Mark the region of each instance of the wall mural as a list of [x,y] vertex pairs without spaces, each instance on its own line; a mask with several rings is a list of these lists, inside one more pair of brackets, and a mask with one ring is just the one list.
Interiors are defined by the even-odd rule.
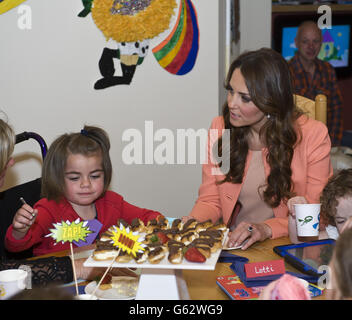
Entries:
[[[151,40],[170,28],[171,19],[177,12],[177,18],[173,28],[163,41],[152,49],[153,55],[163,69],[174,75],[184,75],[190,72],[196,63],[199,47],[199,30],[196,10],[191,0],[81,0],[84,8],[77,16],[86,18],[90,13],[94,22],[104,35],[107,41],[111,39],[117,43],[115,48],[104,47],[99,62],[99,70],[102,77],[95,82],[94,87],[97,90],[123,84],[129,85],[132,81],[137,66],[141,65],[149,50]],[[26,1],[27,0],[0,0],[0,14],[4,13]],[[115,75],[114,59],[119,59],[122,72],[121,76]],[[176,8],[179,1],[178,14]]]
[[[104,47],[99,62],[99,68],[102,78],[97,80],[93,86],[97,90],[123,84],[130,85],[137,67],[142,64],[149,50],[150,40],[169,29],[171,19],[175,13],[176,0],[81,0],[84,8],[77,16],[86,17],[91,13],[94,23],[101,30],[107,41],[111,39],[116,41],[116,48]],[[177,19],[175,24],[169,35],[159,44],[152,49],[153,54],[160,66],[170,73],[176,75],[184,75],[191,71],[195,64],[197,58],[199,46],[199,31],[196,11],[191,0],[180,0]],[[115,75],[114,59],[119,59],[123,76]]]

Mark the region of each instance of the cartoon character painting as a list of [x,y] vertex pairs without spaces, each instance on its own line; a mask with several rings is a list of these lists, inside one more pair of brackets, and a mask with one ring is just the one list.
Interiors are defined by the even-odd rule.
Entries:
[[[101,30],[107,40],[113,39],[117,44],[116,49],[104,47],[99,63],[99,68],[102,78],[96,81],[93,87],[97,90],[124,84],[130,84],[138,65],[142,64],[150,48],[150,41],[169,28],[176,6],[176,0],[82,0],[84,8],[77,16],[86,17],[90,12],[96,26]],[[162,67],[172,74],[181,75],[188,73],[193,67],[196,61],[199,45],[199,32],[196,12],[191,0],[180,0],[179,10],[176,22],[173,29],[168,37],[153,49],[154,56]],[[114,59],[119,59],[122,72],[120,76],[115,75]]]

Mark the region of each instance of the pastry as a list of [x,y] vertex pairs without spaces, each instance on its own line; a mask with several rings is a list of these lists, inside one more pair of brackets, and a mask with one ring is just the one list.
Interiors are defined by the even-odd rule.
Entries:
[[115,260],[118,263],[125,263],[129,262],[132,258],[131,255],[129,255],[126,251],[122,251],[122,249],[119,254]]
[[172,223],[171,228],[174,229],[181,230],[183,226],[182,220],[180,219],[175,219]]
[[195,227],[196,231],[199,232],[207,230],[207,228],[211,227],[213,225],[211,220],[210,219],[203,222],[197,223]]
[[140,264],[146,262],[148,258],[149,250],[147,247],[143,252],[137,252],[135,258],[134,256],[134,260],[136,261],[136,263]]
[[180,231],[182,236],[186,234],[191,232],[195,233],[197,232],[195,227],[188,227],[186,230],[185,228],[181,231]]
[[169,228],[169,221],[164,217],[158,217],[158,222],[157,224],[160,229],[165,230]]
[[[208,259],[211,255],[222,247],[222,242],[226,228],[222,222],[214,224],[209,219],[203,222],[199,222],[193,218],[188,220],[184,225],[180,219],[175,219],[170,227],[167,221],[164,217],[158,217],[158,219],[153,219],[144,224],[142,220],[138,218],[132,220],[130,227],[125,220],[119,218],[117,226],[112,226],[105,232],[100,237],[96,242],[96,249],[93,254],[93,260],[111,260],[116,257],[116,261],[122,263],[128,262],[132,259],[139,264],[147,262],[154,264],[160,263],[166,255],[169,262],[173,264],[177,264],[182,263],[186,248],[195,248],[188,253],[190,259],[198,260],[195,262],[201,262],[201,255]],[[135,256],[122,251],[116,256],[119,249],[114,244],[112,237],[119,227],[121,223],[125,228],[129,227],[132,232],[141,232],[145,233],[144,239],[140,240],[145,248],[143,252],[137,252]]]
[[223,232],[227,230],[227,226],[223,223],[218,223],[208,228],[207,230],[219,230],[223,231]]
[[113,242],[109,236],[108,238],[104,232],[100,238],[100,239],[96,241],[96,249],[93,253],[93,259],[99,261],[112,259],[116,256],[118,252],[118,248],[113,245]]
[[146,231],[149,235],[149,233],[153,233],[155,228],[158,228],[158,223],[156,219],[151,219],[153,220],[149,220],[145,229],[146,229]]
[[134,232],[140,232],[140,233],[145,231],[145,227],[144,223],[141,219],[137,218],[136,218],[132,220],[131,225],[131,230]]
[[169,240],[167,244],[168,247],[174,246],[178,247],[182,247],[181,248],[185,246],[185,244],[179,241],[171,240]]
[[122,219],[118,219],[117,222],[116,226],[119,228],[121,223],[125,228],[129,227],[129,226],[128,222],[121,218]]
[[221,243],[220,241],[220,246],[216,240],[202,238],[198,238],[194,240],[192,244],[195,246],[200,244],[203,245],[210,247],[212,253],[216,252],[219,248],[221,248]]
[[150,252],[160,247],[161,247],[160,243],[147,243],[147,247]]
[[118,253],[118,249],[117,247],[115,251],[115,249],[103,250],[95,250],[93,254],[93,259],[97,261],[101,261],[110,260],[114,259],[117,255]]
[[168,248],[170,249],[169,250],[168,261],[173,264],[179,264],[182,262],[183,258],[182,247],[176,246],[172,246]]
[[198,222],[194,219],[192,218],[190,219],[186,222],[184,224],[182,230],[185,230],[190,228],[194,228]]
[[208,238],[213,239],[222,240],[223,236],[223,232],[220,230],[205,230],[207,231],[203,231],[199,232],[199,238]]
[[182,236],[181,241],[183,243],[186,245],[190,244],[193,241],[197,238],[197,234],[194,232],[189,232]]
[[176,241],[180,241],[182,236],[179,230],[177,229],[169,229],[164,231],[167,236],[171,239]]
[[160,246],[154,249],[155,250],[150,251],[148,255],[148,259],[149,263],[154,264],[160,263],[160,262],[165,256],[165,249],[162,247]]

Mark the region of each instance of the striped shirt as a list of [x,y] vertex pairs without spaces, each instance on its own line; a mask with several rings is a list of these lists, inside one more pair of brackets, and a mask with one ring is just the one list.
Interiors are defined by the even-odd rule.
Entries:
[[297,53],[292,59],[288,61],[289,67],[294,80],[294,92],[299,95],[304,96],[310,99],[315,100],[316,95],[323,94],[327,96],[327,125],[332,144],[334,146],[340,145],[343,133],[342,108],[342,96],[337,84],[336,74],[334,68],[327,62],[317,59],[315,60],[316,66],[315,72],[312,80],[310,82],[308,76],[299,60]]

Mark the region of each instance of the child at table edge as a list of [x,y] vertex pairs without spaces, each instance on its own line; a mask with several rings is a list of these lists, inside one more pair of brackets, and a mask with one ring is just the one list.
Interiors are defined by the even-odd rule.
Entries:
[[58,243],[51,237],[44,237],[52,232],[48,229],[54,229],[53,223],[58,223],[64,221],[87,220],[96,219],[103,224],[99,234],[104,233],[111,225],[116,225],[118,219],[123,219],[129,223],[135,218],[140,218],[146,225],[148,221],[162,216],[160,212],[137,207],[125,201],[122,196],[112,191],[107,190],[111,181],[112,167],[109,154],[110,144],[109,137],[103,129],[91,126],[85,126],[83,130],[79,133],[64,134],[55,140],[49,149],[44,161],[42,173],[42,194],[44,198],[38,201],[33,208],[25,204],[17,211],[12,224],[7,231],[5,239],[5,244],[8,250],[16,252],[25,250],[33,246],[33,252],[35,256],[46,254],[51,252],[69,249],[69,243]]
[[[321,203],[319,239],[328,239],[328,238],[336,240],[343,231],[344,230],[352,226],[352,168],[340,170],[334,173],[332,177],[328,181],[321,194],[320,201]],[[289,222],[288,226],[290,239],[292,243],[298,243],[296,223],[293,204],[302,203],[308,203],[304,197],[295,197],[288,200],[289,216]]]

